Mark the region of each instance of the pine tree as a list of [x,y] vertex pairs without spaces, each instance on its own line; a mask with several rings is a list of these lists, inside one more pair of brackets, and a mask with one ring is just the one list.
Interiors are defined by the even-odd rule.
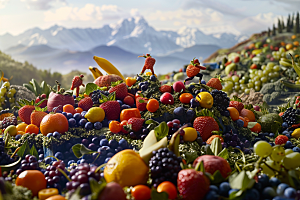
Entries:
[[296,31],[295,34],[298,33],[300,33],[300,29],[299,25],[300,27],[299,20],[299,12],[297,12],[296,21],[295,20],[295,25],[296,29],[295,27]]
[[278,26],[277,30],[278,28],[278,33],[282,33],[282,28],[281,23],[279,17],[278,20]]
[[267,34],[269,38],[271,36],[271,32],[270,28],[268,28],[268,31]]
[[272,36],[276,36],[276,29],[274,23],[273,25]]
[[293,12],[290,24],[291,25],[291,29],[293,29],[294,25],[294,14]]
[[286,30],[287,32],[291,32],[290,21],[290,15],[288,15],[287,21]]
[[283,17],[281,17],[282,19],[281,18],[281,22],[282,32],[285,28],[285,26]]

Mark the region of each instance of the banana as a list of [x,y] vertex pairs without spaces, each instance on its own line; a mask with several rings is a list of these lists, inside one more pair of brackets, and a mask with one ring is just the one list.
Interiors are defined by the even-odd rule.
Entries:
[[286,62],[286,61],[281,60],[280,59],[279,64],[285,67],[291,68],[292,67],[293,67],[291,63],[290,62]]
[[284,58],[279,59],[282,61],[284,61],[292,64],[292,61],[290,59]]
[[96,79],[99,78],[97,77],[103,76],[103,75],[99,69],[95,67],[90,66],[89,69],[91,72],[95,80]]
[[96,56],[93,57],[93,58],[99,66],[109,74],[114,74],[120,76],[124,81],[125,79],[118,69],[107,60],[103,58]]
[[168,148],[172,151],[173,151],[173,152],[176,156],[180,156],[179,149],[180,140],[180,136],[179,132],[177,132],[173,134],[170,141]]
[[281,83],[285,85],[286,87],[294,89],[300,89],[300,84],[294,84],[290,82],[285,80],[281,80]]

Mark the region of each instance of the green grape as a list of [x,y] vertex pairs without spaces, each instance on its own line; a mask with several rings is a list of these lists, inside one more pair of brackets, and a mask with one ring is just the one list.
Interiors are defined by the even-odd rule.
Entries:
[[243,92],[245,88],[243,85],[240,85],[240,88]]
[[272,150],[273,150],[271,146],[268,142],[264,141],[259,141],[255,143],[253,147],[254,153],[261,157],[265,157],[269,156],[272,152]]
[[7,98],[8,96],[9,98],[15,96],[10,92],[8,92],[7,94]]
[[273,76],[276,78],[280,76],[279,72],[273,72]]
[[273,78],[274,75],[271,71],[268,75],[268,77]]
[[286,53],[284,51],[283,54],[282,52],[280,56],[284,58],[286,57]]
[[284,47],[280,47],[279,49],[279,53],[281,53],[285,52],[285,48]]
[[257,80],[259,81],[255,81],[255,84],[254,82],[255,86],[261,86],[261,81]]
[[9,88],[10,87],[10,83],[8,82],[4,82],[2,86],[2,87]]
[[272,69],[275,65],[275,63],[273,62],[268,62],[267,64],[267,68],[268,67]]
[[250,89],[245,89],[245,93],[248,94],[250,93]]
[[285,156],[283,160],[283,165],[288,169],[294,169],[300,166],[300,153],[296,152],[292,152],[294,153],[291,153]]
[[227,82],[228,87],[231,88],[235,85],[234,84],[232,81],[228,81],[230,82]]
[[245,80],[244,79],[240,79],[239,82],[240,84],[244,84],[245,82]]
[[256,86],[254,87],[255,91],[259,91],[260,90],[260,86]]
[[[273,167],[274,163],[275,162],[270,160],[265,162],[269,165],[266,165],[265,163],[261,163],[260,166],[262,169],[263,173],[271,177],[275,175],[274,171],[270,168],[271,167]],[[271,166],[269,167],[267,166]]]
[[0,97],[0,103],[3,103],[5,101],[5,97],[1,96]]
[[235,91],[239,91],[241,89],[240,85],[236,85],[234,88]]
[[248,88],[253,88],[254,86],[254,84],[253,83],[249,83],[247,84]]
[[287,155],[294,152],[292,149],[285,149],[285,155]]
[[285,156],[285,149],[281,146],[275,146],[273,149],[272,154],[271,152],[270,158],[274,161],[278,162],[282,160]]
[[300,84],[300,81],[298,80],[294,83],[296,84]]
[[9,98],[9,102],[12,103],[15,101],[15,98]]
[[271,72],[273,68],[274,67],[272,67],[268,65],[267,66],[265,70]]
[[253,79],[254,82],[258,81],[259,79],[260,81],[260,77],[259,76],[255,76]]
[[239,81],[239,77],[237,76],[232,76],[232,81],[234,82],[238,82]]
[[262,65],[261,68],[263,70],[267,69],[266,68],[266,65]]
[[3,95],[4,94],[7,92],[7,89],[3,87],[0,89],[0,91]]
[[255,76],[255,74],[250,74],[249,76],[252,80]]
[[264,76],[268,76],[269,72],[270,71],[264,70],[263,73]]
[[273,71],[277,72],[280,71],[280,66],[278,65],[276,65],[273,67]]
[[266,83],[268,80],[268,78],[264,77],[262,77],[261,80],[262,83]]

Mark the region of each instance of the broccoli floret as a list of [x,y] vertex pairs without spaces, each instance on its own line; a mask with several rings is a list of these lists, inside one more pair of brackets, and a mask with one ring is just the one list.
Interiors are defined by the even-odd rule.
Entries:
[[20,186],[13,186],[12,191],[12,193],[8,193],[4,195],[3,194],[3,199],[6,200],[10,199],[17,200],[32,200],[32,194],[31,190],[28,189],[24,187]]

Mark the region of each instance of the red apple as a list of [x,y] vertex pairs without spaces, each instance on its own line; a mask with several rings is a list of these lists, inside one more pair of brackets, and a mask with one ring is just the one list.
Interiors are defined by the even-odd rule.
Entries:
[[172,95],[168,92],[166,92],[162,94],[160,98],[160,101],[164,104],[168,104],[173,105],[174,103],[174,99]]
[[73,96],[67,94],[63,95],[64,94],[59,94],[52,92],[51,92],[48,99],[47,105],[48,111],[52,111],[54,109],[52,108],[58,107],[57,111],[61,111],[63,110],[63,106],[67,104],[70,104],[74,106],[75,102]]
[[178,81],[173,84],[173,88],[175,92],[183,92],[185,90],[185,86],[183,82],[179,81]]
[[109,182],[111,183],[107,183],[107,184],[103,190],[100,194],[98,198],[98,200],[125,200],[127,199],[122,187],[117,183],[113,182]]

